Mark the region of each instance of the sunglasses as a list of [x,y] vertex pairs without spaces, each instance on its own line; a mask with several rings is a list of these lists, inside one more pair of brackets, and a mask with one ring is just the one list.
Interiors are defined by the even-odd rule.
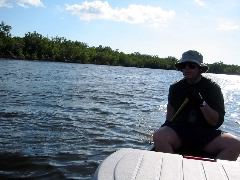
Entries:
[[180,64],[180,69],[185,69],[188,65],[188,68],[193,69],[197,68],[199,66],[195,63],[194,63],[186,62],[188,63],[184,63]]

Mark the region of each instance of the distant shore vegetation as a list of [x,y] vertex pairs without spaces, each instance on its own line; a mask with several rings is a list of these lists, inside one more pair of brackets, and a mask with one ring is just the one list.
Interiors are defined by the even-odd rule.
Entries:
[[[67,40],[66,38],[57,36],[52,38],[46,37],[40,34],[35,31],[26,33],[24,37],[15,37],[11,35],[11,26],[2,21],[0,25],[0,58],[15,59],[48,61],[65,62],[74,63],[89,64],[106,65],[121,66],[130,67],[149,68],[158,69],[175,70],[175,64],[178,60],[177,58],[170,56],[163,58],[156,56],[149,55],[136,52],[129,54],[123,53],[118,50],[114,50],[109,47],[104,47],[100,45],[97,47],[90,47],[85,43],[83,42]],[[209,68],[208,73],[226,74],[231,74],[240,75],[240,66],[234,65],[227,65],[220,61],[212,64],[207,64]]]

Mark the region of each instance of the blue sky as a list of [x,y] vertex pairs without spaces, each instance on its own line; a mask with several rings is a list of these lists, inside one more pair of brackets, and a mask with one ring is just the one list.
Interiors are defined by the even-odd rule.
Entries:
[[221,61],[225,64],[233,64],[240,65],[240,0],[101,0],[23,0],[0,0],[0,20],[13,27],[12,28],[11,35],[23,37],[28,32],[36,31],[44,36],[53,37],[58,36],[87,43],[90,46],[97,46],[101,45],[110,47],[114,50],[118,50],[126,53],[138,52],[142,54],[156,55],[160,57],[174,56],[179,59],[184,51],[191,49],[197,50],[203,54],[205,63],[212,63]]

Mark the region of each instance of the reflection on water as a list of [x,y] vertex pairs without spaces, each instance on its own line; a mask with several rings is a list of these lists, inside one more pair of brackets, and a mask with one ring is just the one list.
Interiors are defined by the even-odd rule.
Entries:
[[222,127],[223,129],[232,133],[238,136],[240,136],[239,127],[240,129],[240,85],[239,87],[240,81],[240,76],[234,75],[224,75],[222,74],[218,75],[212,74],[208,74],[207,76],[213,79],[221,86],[224,97],[225,103],[225,112],[226,110],[225,118],[225,122]]
[[[158,70],[131,68],[74,64],[1,60],[0,65],[0,117],[1,121],[0,132],[0,178],[6,177],[11,178],[62,179],[90,179],[100,162],[108,155],[120,148],[127,147],[143,149],[147,147],[151,138],[151,133],[163,123],[165,118],[168,88],[170,84],[181,78],[181,73],[176,71]],[[221,85],[226,103],[226,119],[222,128],[239,136],[240,112],[240,87],[238,87],[240,76],[206,74]]]

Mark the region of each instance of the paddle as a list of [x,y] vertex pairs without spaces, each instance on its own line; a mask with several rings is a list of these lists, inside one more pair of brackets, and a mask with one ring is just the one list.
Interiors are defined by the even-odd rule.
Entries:
[[190,100],[186,97],[182,104],[179,108],[174,115],[170,120],[171,123],[182,110],[189,101]]

